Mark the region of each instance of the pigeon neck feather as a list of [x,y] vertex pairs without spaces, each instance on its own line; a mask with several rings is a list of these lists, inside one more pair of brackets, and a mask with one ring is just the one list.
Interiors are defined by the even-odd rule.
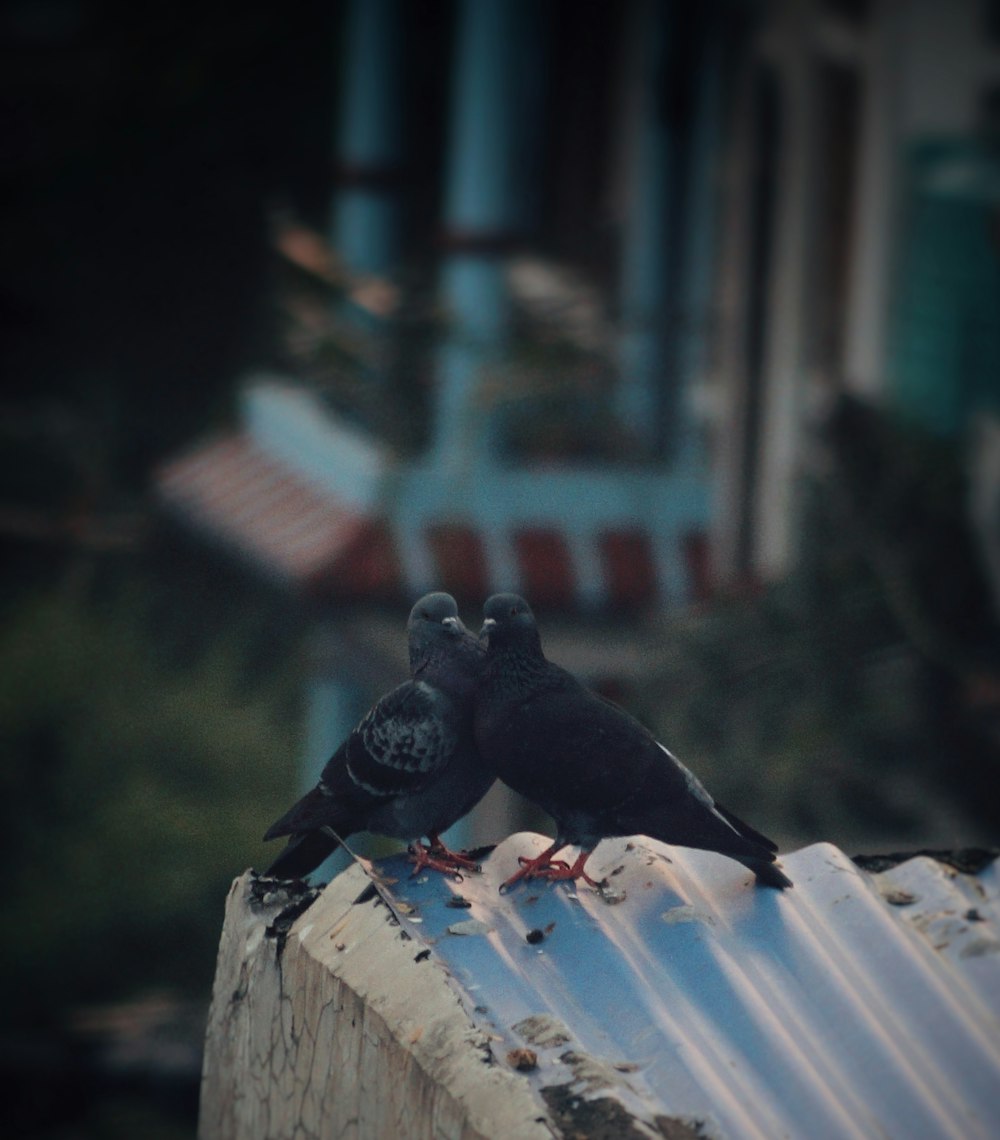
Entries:
[[424,681],[454,695],[466,695],[472,693],[482,658],[482,649],[475,640],[465,636],[461,641],[439,645],[411,646],[410,657],[411,677],[415,680]]
[[511,691],[526,690],[537,690],[550,676],[553,666],[544,656],[539,642],[498,646],[488,654],[486,672],[491,682],[499,689]]

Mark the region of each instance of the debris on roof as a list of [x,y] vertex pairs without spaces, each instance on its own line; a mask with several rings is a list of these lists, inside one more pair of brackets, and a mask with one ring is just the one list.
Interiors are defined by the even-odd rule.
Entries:
[[[448,967],[477,1023],[499,1038],[498,1056],[509,1056],[560,1120],[573,1106],[609,1096],[654,1127],[659,1117],[711,1137],[989,1137],[1000,1117],[1000,874],[988,852],[960,872],[946,860],[922,854],[869,874],[831,844],[816,844],[781,859],[796,886],[783,894],[755,889],[750,873],[716,855],[667,846],[641,837],[603,842],[592,859],[591,871],[606,878],[602,891],[530,882],[501,897],[496,888],[522,857],[539,852],[547,841],[524,833],[507,840],[486,859],[482,873],[455,883],[429,874],[414,878],[393,858],[376,864],[384,897],[406,928]],[[456,937],[454,908],[457,899],[478,937]]]

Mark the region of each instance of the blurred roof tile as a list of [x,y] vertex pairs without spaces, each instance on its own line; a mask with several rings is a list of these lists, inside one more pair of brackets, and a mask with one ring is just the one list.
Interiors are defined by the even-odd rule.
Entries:
[[[308,588],[319,583],[338,585],[348,592],[377,593],[396,578],[395,561],[383,522],[348,507],[328,491],[317,488],[257,445],[244,433],[216,437],[161,467],[155,481],[158,493],[169,509],[194,527],[223,541],[272,577]],[[357,567],[363,568],[365,582],[357,582]]]

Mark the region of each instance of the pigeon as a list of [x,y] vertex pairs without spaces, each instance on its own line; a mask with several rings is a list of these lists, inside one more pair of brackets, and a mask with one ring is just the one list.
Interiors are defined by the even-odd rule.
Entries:
[[[473,861],[444,847],[439,834],[469,812],[488,790],[496,777],[476,752],[472,732],[472,696],[485,649],[460,621],[455,600],[447,593],[428,593],[414,605],[407,622],[411,679],[380,698],[326,763],[317,785],[269,828],[263,839],[291,836],[266,873],[278,878],[299,878],[311,872],[350,835],[365,830],[408,841],[417,870],[427,867],[447,873],[476,868]],[[418,842],[426,834],[429,846]]]
[[[490,596],[484,607],[485,619],[480,636],[488,648],[474,702],[474,732],[480,754],[505,783],[550,814],[558,828],[554,843],[536,859],[520,859],[521,869],[503,883],[503,891],[523,879],[584,880],[592,886],[599,886],[585,871],[585,862],[601,839],[640,833],[671,844],[718,852],[740,862],[754,872],[757,884],[782,889],[793,885],[776,864],[777,845],[716,803],[698,779],[638,721],[614,704],[584,687],[573,675],[545,658],[536,621],[526,600],[512,593]],[[553,857],[568,844],[582,848],[574,864]]]

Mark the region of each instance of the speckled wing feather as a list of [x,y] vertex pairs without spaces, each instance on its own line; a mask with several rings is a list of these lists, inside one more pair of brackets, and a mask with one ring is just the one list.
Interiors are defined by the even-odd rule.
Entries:
[[350,737],[347,747],[347,770],[354,783],[373,796],[381,797],[416,791],[448,764],[457,742],[457,717],[453,700],[446,694],[420,681],[405,683],[385,696],[373,707]]
[[[363,829],[409,842],[424,836],[439,844],[439,834],[468,812],[485,793],[496,775],[477,753],[472,737],[472,696],[484,650],[462,625],[452,596],[435,591],[416,602],[407,623],[411,679],[380,698],[329,759],[317,784],[268,829],[265,839],[290,836],[288,844],[271,865],[268,873],[287,878],[308,874],[347,837]],[[437,854],[434,866],[444,869]]]
[[265,840],[323,827],[332,827],[347,834],[366,826],[366,817],[391,798],[418,792],[448,764],[456,743],[457,733],[452,699],[424,683],[409,681],[382,696],[326,764],[316,787],[299,801],[266,832]]

